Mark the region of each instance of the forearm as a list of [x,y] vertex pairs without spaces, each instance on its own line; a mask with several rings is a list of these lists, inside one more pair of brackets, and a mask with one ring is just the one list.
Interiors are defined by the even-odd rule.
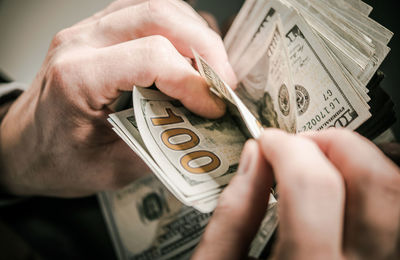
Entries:
[[40,169],[34,169],[41,166],[42,162],[39,162],[40,154],[38,143],[38,137],[37,130],[34,123],[36,119],[34,116],[36,108],[35,101],[29,93],[33,89],[29,89],[23,93],[19,92],[19,96],[8,104],[8,108],[2,119],[0,129],[0,187],[3,192],[15,195],[33,195],[32,191],[37,185],[36,180],[38,179],[36,175],[40,173]]

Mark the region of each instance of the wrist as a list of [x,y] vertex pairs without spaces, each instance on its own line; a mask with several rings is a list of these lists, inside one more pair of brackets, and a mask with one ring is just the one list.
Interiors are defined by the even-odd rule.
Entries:
[[15,121],[8,115],[14,111],[13,105],[21,94],[22,94],[22,90],[12,90],[12,91],[0,97],[0,194],[3,196],[7,195],[12,196],[18,194],[14,192],[14,184],[16,180],[15,177],[19,175],[17,172],[18,167],[16,165],[23,165],[26,163],[21,163],[22,160],[17,161],[18,157],[21,153],[16,150],[18,138],[16,134],[18,132],[14,124],[9,122]]

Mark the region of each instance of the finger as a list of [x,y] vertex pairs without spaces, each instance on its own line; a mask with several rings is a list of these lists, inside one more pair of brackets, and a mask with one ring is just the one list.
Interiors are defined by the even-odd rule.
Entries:
[[[94,22],[107,15],[111,13],[122,9],[131,6],[139,4],[150,0],[117,0],[119,1],[115,1],[110,4],[104,9],[96,13],[90,17],[76,24],[77,25],[81,25],[89,23]],[[176,6],[193,18],[198,20],[200,22],[207,24],[202,18],[202,17],[197,14],[189,4],[183,1],[169,0],[167,1],[169,1]]]
[[375,146],[364,138],[347,130],[333,129],[317,133],[310,133],[306,136],[314,141],[343,175],[346,183],[346,200],[345,239],[344,244],[346,253],[352,256],[357,255],[364,259],[390,259],[396,251],[398,255],[400,249],[398,244],[400,213],[400,172],[398,167],[393,163]]
[[221,32],[219,27],[218,22],[214,16],[208,12],[204,11],[198,11],[199,15],[205,20],[210,28],[220,35],[221,35]]
[[111,13],[92,25],[88,26],[86,34],[88,34],[89,44],[95,47],[100,47],[109,46],[134,39],[155,35],[160,35],[168,38],[179,52],[185,57],[194,58],[192,51],[192,47],[211,65],[230,86],[236,86],[236,78],[232,68],[228,61],[227,55],[222,40],[219,35],[212,30],[207,26],[190,17],[168,1],[160,1],[156,0],[136,5]]
[[246,255],[250,244],[256,233],[267,208],[269,193],[272,183],[272,174],[268,174],[268,167],[262,156],[257,144],[253,139],[246,143],[242,154],[238,171],[236,175],[222,194],[217,207],[208,225],[200,243],[194,255],[194,259],[243,259]]
[[[278,185],[279,200],[278,209],[280,222],[278,254],[288,257],[296,256],[299,258],[304,257],[330,255],[339,257],[341,246],[341,237],[344,197],[344,189],[341,176],[314,143],[304,138],[287,134],[279,130],[265,130],[259,139],[260,145],[266,159],[271,166]],[[291,250],[281,249],[289,246]]]
[[214,118],[224,115],[225,110],[225,106],[224,102],[211,93],[206,83],[197,72],[174,47],[167,39],[161,36],[152,36],[96,50],[93,53],[89,52],[85,61],[72,61],[71,64],[85,64],[79,68],[79,74],[84,73],[88,75],[92,75],[92,79],[86,77],[85,84],[79,88],[88,103],[96,110],[101,110],[104,106],[113,102],[119,95],[121,91],[125,91],[132,90],[133,85],[145,87],[150,86],[155,83],[160,90],[167,95],[181,101],[183,105],[193,112],[205,117]]

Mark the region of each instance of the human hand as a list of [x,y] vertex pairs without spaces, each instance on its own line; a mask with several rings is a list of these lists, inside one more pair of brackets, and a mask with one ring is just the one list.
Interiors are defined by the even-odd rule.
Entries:
[[176,0],[120,0],[113,3],[104,10],[81,22],[60,32],[54,37],[42,67],[29,89],[16,100],[1,124],[0,141],[0,184],[3,191],[18,195],[48,195],[68,197],[87,195],[97,191],[115,188],[128,183],[145,171],[145,166],[112,131],[106,120],[109,111],[108,106],[116,100],[122,91],[131,91],[133,85],[146,87],[155,83],[162,92],[181,101],[187,108],[200,115],[212,118],[221,116],[225,110],[225,104],[209,92],[208,86],[191,65],[192,47],[209,61],[226,81],[234,85],[235,77],[228,61],[221,38],[207,26],[206,22],[186,3]]
[[278,204],[279,222],[278,238],[273,257],[277,259],[400,259],[399,233],[400,221],[400,170],[370,142],[358,135],[346,130],[331,129],[326,131],[306,133],[296,136],[287,134],[278,130],[266,130],[257,142],[251,139],[244,148],[238,173],[223,193],[212,218],[194,255],[194,259],[246,259],[248,248],[258,228],[267,207],[268,191],[271,186],[273,175],[278,185],[279,200]]

